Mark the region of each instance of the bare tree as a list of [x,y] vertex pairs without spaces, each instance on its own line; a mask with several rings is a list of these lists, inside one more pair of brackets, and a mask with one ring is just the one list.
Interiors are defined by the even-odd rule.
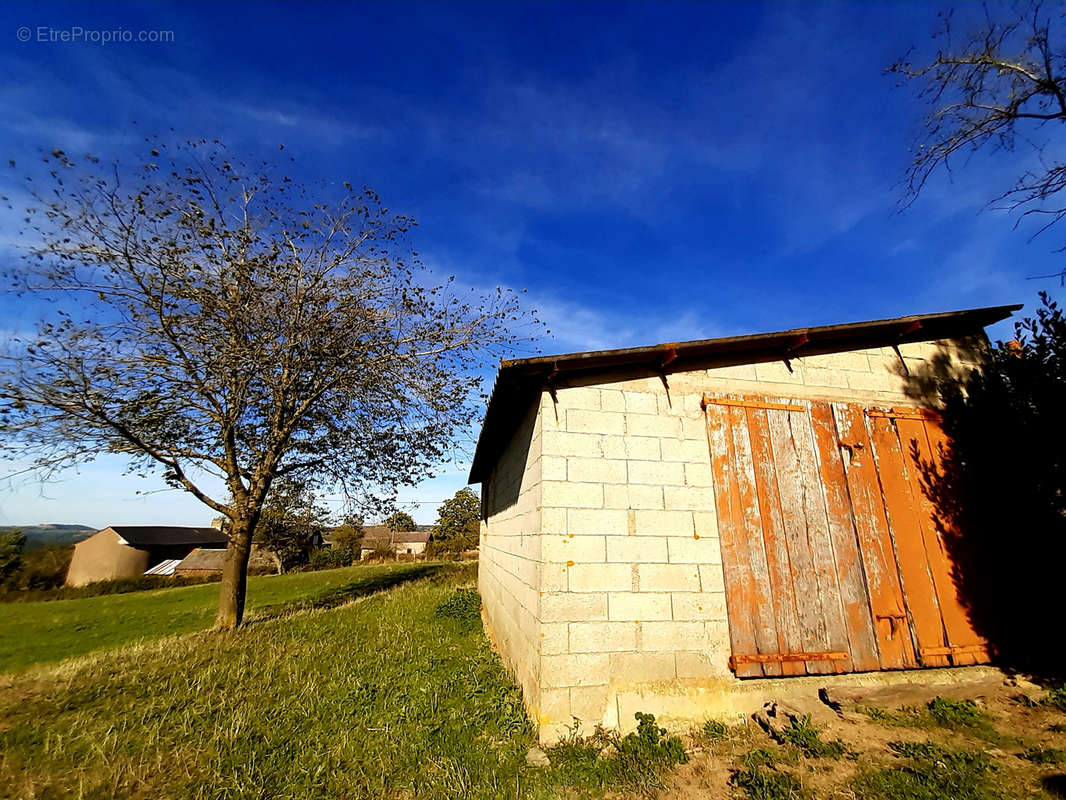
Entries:
[[44,156],[49,175],[26,178],[37,203],[27,211],[27,231],[35,240],[30,258],[7,277],[23,291],[51,302],[34,335],[15,338],[0,356],[0,447],[21,457],[31,456],[43,472],[111,453],[128,454],[134,469],[151,469],[228,519],[229,539],[215,627],[232,630],[242,621],[250,544],[272,484],[279,477],[303,475],[312,485],[338,488],[356,505],[368,507],[390,487],[416,483],[447,457],[458,433],[473,420],[480,381],[475,369],[516,342],[515,332],[530,321],[510,291],[456,293],[451,279],[443,286],[429,286],[427,271],[404,245],[412,220],[390,214],[370,190],[307,188],[266,162],[251,166],[230,157],[222,144],[203,140],[176,145],[149,139],[145,162],[132,169],[55,151]]
[[1040,168],[1026,170],[1013,185],[993,201],[1026,215],[1045,215],[1038,234],[1066,216],[1066,203],[1056,195],[1066,187],[1066,166],[1048,144],[1062,141],[1060,124],[1066,123],[1066,41],[1059,39],[1063,13],[1060,6],[1046,7],[1037,1],[1007,5],[986,6],[977,28],[960,35],[950,13],[940,15],[942,25],[934,37],[940,47],[935,58],[912,63],[913,50],[886,70],[917,86],[920,99],[929,106],[924,126],[918,137],[908,171],[905,203],[916,199],[932,173],[942,166],[950,170],[956,159],[984,148],[1011,151],[1020,143],[1040,152]]

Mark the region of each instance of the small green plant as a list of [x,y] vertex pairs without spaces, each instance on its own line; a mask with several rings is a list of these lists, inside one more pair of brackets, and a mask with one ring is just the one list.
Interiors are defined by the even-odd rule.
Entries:
[[840,740],[824,741],[820,738],[820,731],[816,726],[812,725],[810,715],[806,715],[797,721],[793,720],[790,727],[782,731],[781,735],[785,742],[795,747],[808,757],[837,759],[850,754],[849,749]]
[[729,730],[728,726],[717,720],[711,719],[706,721],[701,731],[703,738],[708,741],[719,741],[729,736]]
[[743,796],[752,800],[804,800],[811,797],[798,778],[788,772],[780,770],[777,765],[778,760],[775,752],[762,748],[745,753],[741,758],[738,769],[733,770],[730,779],[730,785]]
[[929,742],[897,742],[889,743],[889,748],[897,757],[909,760],[909,765],[878,770],[862,774],[851,784],[856,796],[877,800],[997,800],[1003,797],[990,779],[996,768],[987,754],[979,752],[949,749]]
[[1042,704],[1056,709],[1060,711],[1066,711],[1066,685],[1052,690],[1041,700]]
[[955,729],[959,728],[970,727],[981,722],[985,717],[972,700],[953,701],[938,696],[928,703],[927,707],[934,722],[941,727]]
[[597,727],[591,736],[581,737],[577,722],[563,741],[548,749],[549,759],[559,781],[566,786],[594,785],[602,789],[614,789],[650,795],[664,786],[663,775],[673,766],[687,762],[688,757],[678,736],[667,736],[667,731],[656,725],[654,715],[637,712],[638,729],[621,738],[617,733]]
[[472,588],[458,588],[436,607],[435,612],[436,616],[457,622],[462,629],[475,629],[480,623],[481,598],[477,590]]
[[1047,765],[1052,765],[1066,763],[1066,752],[1061,749],[1055,748],[1034,747],[1029,749],[1022,753],[1020,757],[1036,764]]

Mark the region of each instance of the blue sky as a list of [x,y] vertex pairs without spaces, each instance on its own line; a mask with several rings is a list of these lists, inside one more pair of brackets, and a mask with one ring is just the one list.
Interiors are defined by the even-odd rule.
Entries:
[[[553,333],[539,345],[545,353],[618,347],[1014,302],[1032,308],[1039,287],[1061,295],[1056,283],[1026,281],[1027,276],[1060,270],[1058,231],[1029,242],[1029,229],[984,206],[1019,172],[1028,155],[976,156],[952,178],[938,174],[913,208],[897,214],[901,180],[922,109],[881,70],[912,44],[927,47],[938,7],[929,3],[431,3],[38,4],[0,4],[0,156],[23,161],[54,147],[112,157],[145,132],[174,130],[177,137],[222,137],[233,150],[274,158],[281,142],[297,159],[299,177],[374,186],[390,208],[420,220],[413,242],[429,266],[468,285],[523,287]],[[157,482],[122,476],[122,463],[107,457],[54,485],[14,479],[0,486],[0,525],[43,522],[204,524],[212,512],[179,492],[158,492]],[[173,43],[38,42],[38,31],[73,28],[173,31]],[[419,521],[432,522],[437,501],[464,485],[466,463],[445,465],[440,477],[402,495]],[[31,326],[33,310],[0,295],[1,328],[12,330]],[[18,218],[0,216],[0,258],[14,258]],[[22,25],[33,32],[29,42],[18,41]]]

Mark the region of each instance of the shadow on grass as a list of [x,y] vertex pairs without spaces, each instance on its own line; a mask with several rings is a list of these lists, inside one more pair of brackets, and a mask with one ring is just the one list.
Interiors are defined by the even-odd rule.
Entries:
[[318,594],[283,603],[259,607],[254,612],[254,618],[246,622],[247,627],[303,611],[333,608],[363,597],[408,583],[427,579],[435,576],[445,569],[445,565],[435,564],[414,566],[408,569],[397,569],[386,572],[381,572],[329,589]]
[[1054,797],[1061,798],[1066,798],[1066,774],[1056,774],[1054,775],[1046,776],[1041,779],[1042,788],[1048,793]]

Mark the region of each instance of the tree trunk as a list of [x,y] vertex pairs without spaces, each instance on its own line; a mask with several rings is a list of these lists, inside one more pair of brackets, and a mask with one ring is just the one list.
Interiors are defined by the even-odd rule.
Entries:
[[229,533],[229,540],[224,560],[220,590],[218,611],[215,622],[215,630],[232,630],[240,626],[243,619],[247,580],[247,570],[250,553],[254,520],[232,520]]

